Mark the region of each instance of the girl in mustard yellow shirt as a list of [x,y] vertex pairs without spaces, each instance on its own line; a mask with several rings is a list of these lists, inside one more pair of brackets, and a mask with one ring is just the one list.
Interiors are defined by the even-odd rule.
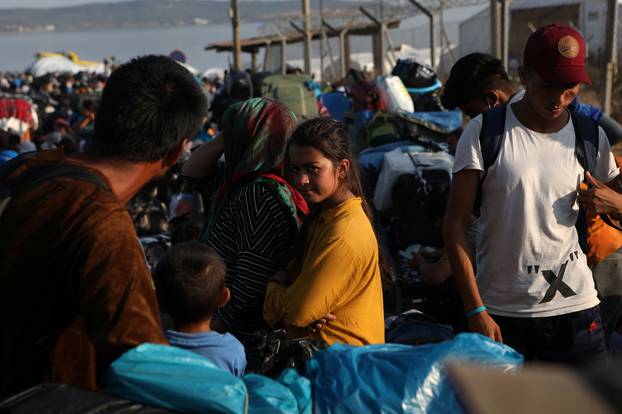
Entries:
[[370,220],[369,208],[363,198],[358,169],[349,150],[348,138],[342,124],[330,118],[316,118],[303,123],[294,131],[289,146],[290,167],[295,186],[312,208],[312,212],[302,229],[296,247],[296,255],[288,271],[279,272],[268,283],[264,307],[264,319],[272,326],[283,324],[291,337],[307,336],[311,327],[311,337],[323,339],[329,344],[337,342],[355,345],[363,345],[384,342],[384,321],[382,287],[379,265],[378,243]]

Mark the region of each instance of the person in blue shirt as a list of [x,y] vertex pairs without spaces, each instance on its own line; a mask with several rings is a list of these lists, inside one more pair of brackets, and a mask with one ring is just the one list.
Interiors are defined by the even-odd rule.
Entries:
[[239,377],[244,373],[246,365],[246,357],[243,345],[230,333],[220,334],[210,328],[212,317],[218,308],[223,306],[230,300],[230,292],[226,285],[226,266],[223,260],[214,249],[197,242],[175,244],[160,260],[153,273],[154,281],[161,310],[171,317],[174,327],[165,331],[165,336],[171,345],[186,349],[206,357],[217,366]]

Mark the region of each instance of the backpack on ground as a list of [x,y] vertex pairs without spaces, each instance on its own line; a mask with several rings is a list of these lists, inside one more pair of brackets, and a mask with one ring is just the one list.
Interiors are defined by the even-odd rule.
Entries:
[[392,188],[391,222],[389,230],[391,250],[395,251],[404,249],[413,244],[419,244],[438,248],[443,246],[442,225],[451,183],[451,171],[448,162],[450,155],[443,152],[428,152],[414,153],[406,152],[415,167],[414,173],[400,174]]
[[396,64],[391,74],[399,77],[407,88],[425,88],[434,86],[437,82],[437,76],[434,70],[430,66],[419,63],[411,59],[398,59]]
[[349,93],[352,100],[352,109],[354,112],[358,112],[362,110],[379,111],[387,112],[387,108],[386,97],[383,91],[374,82],[367,80],[358,80],[352,84],[349,90]]
[[251,75],[252,84],[253,88],[253,97],[261,97],[261,86],[265,78],[274,74],[270,71],[260,71],[262,72],[258,72]]
[[[505,133],[505,122],[507,110],[507,106],[503,105],[482,113],[482,126],[479,137],[480,146],[482,151],[484,174],[480,180],[476,202],[474,209],[477,215],[481,206],[483,185],[489,168],[493,165],[497,158],[501,149]],[[594,171],[597,159],[599,132],[599,127],[597,122],[591,118],[575,111],[569,110],[575,133],[575,155],[581,167],[586,171]],[[579,243],[584,253],[589,251],[587,239],[587,221],[584,210],[580,208],[578,218],[575,226],[579,237]],[[613,224],[607,215],[601,214],[600,216],[605,223],[617,229],[622,230]]]
[[227,96],[236,99],[248,99],[253,97],[253,83],[250,74],[244,71],[241,71],[231,68],[228,73],[224,81],[224,87]]
[[350,99],[346,93],[342,92],[329,92],[320,95],[319,99],[321,103],[328,111],[331,117],[338,121],[342,122],[344,119],[344,114],[350,110],[352,106]]
[[279,100],[291,110],[295,114],[299,121],[313,118],[318,116],[318,106],[314,91],[305,86],[305,82],[312,79],[307,75],[299,75],[289,74],[287,75],[275,75],[267,76],[263,81],[261,85],[261,95]]
[[455,337],[453,328],[449,325],[439,323],[432,317],[416,309],[410,309],[385,321],[385,325],[389,322],[385,333],[386,343],[398,343],[410,345],[421,345],[429,343],[437,343],[452,339]]
[[401,117],[395,113],[377,112],[368,122],[365,127],[365,131],[367,139],[367,145],[370,147],[375,147],[399,141],[408,138],[410,135],[408,128],[408,123]]

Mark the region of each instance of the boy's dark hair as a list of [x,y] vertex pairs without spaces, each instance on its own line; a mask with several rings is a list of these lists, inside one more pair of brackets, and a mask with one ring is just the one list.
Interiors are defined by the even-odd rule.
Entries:
[[153,273],[154,281],[158,298],[162,311],[168,313],[173,319],[176,324],[183,323],[192,323],[207,319],[215,313],[221,300],[226,284],[226,266],[222,258],[217,254],[215,250],[201,243],[193,241],[179,244],[172,246],[160,260]]
[[95,118],[93,149],[107,156],[121,157],[135,163],[157,161],[177,150],[182,138],[190,138],[198,131],[207,112],[207,102],[204,93],[189,71],[166,56],[150,55],[134,59],[113,71],[103,91],[101,101]]
[[448,109],[454,109],[461,104],[470,100],[478,96],[483,90],[492,86],[489,82],[502,81],[509,83],[509,78],[502,62],[498,59],[488,54],[480,53],[471,53],[458,60],[451,69],[449,77],[445,83],[441,98],[441,102],[444,107]]

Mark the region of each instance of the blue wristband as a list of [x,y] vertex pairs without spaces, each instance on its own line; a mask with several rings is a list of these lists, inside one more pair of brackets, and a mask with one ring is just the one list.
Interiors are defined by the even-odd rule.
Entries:
[[475,315],[483,312],[487,310],[488,309],[484,306],[481,306],[474,309],[473,309],[465,314],[466,318],[469,318]]

